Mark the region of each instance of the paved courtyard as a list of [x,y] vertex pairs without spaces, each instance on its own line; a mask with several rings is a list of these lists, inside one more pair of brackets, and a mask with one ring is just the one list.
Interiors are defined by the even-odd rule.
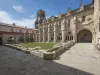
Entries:
[[71,48],[58,58],[57,59],[52,61],[50,60],[45,60],[39,57],[29,54],[25,54],[25,53],[21,51],[17,51],[17,50],[2,46],[0,46],[0,75],[100,75],[100,53],[97,51],[95,51],[93,45],[88,43],[87,44],[83,43],[85,44],[77,44]]

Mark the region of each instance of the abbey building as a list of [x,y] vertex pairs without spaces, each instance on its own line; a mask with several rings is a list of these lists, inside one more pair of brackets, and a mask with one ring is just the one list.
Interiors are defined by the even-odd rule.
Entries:
[[100,35],[99,31],[100,33],[99,17],[100,13],[99,8],[100,10],[100,1],[98,0],[92,0],[90,4],[86,5],[83,5],[85,4],[81,2],[80,7],[74,10],[71,10],[69,7],[68,10],[65,14],[60,13],[58,16],[59,17],[53,16],[52,16],[48,18],[46,18],[45,13],[44,11],[40,9],[37,13],[37,20],[35,22],[35,28],[38,29],[36,36],[36,42],[66,42],[72,40],[74,40],[76,42],[86,42],[91,43],[89,42],[96,44],[96,43],[100,43],[100,36],[98,35]]
[[92,0],[90,4],[86,5],[83,5],[85,4],[81,2],[80,5],[80,7],[74,10],[70,10],[72,9],[68,8],[67,12],[63,14],[61,13],[56,17],[57,16],[52,16],[48,18],[46,18],[45,11],[41,10],[37,11],[37,18],[35,22],[35,29],[31,28],[17,26],[14,24],[10,25],[8,24],[4,24],[0,23],[0,44],[5,44],[13,41],[14,39],[14,43],[24,42],[28,41],[29,42],[65,42],[73,40],[73,41],[78,42],[89,43],[93,43],[94,45],[99,44],[100,44],[100,18],[99,20],[100,14],[100,0]]

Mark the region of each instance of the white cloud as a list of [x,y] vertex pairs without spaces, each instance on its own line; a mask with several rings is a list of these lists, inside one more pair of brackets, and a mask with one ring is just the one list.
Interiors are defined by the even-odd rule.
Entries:
[[14,23],[19,26],[25,26],[30,27],[28,28],[34,27],[34,23],[36,19],[34,18],[21,19],[19,20],[11,18],[14,17],[8,13],[4,11],[0,11],[0,22],[5,23],[11,24]]
[[24,8],[20,5],[16,6],[13,6],[13,9],[18,12],[23,13],[24,12]]
[[29,17],[34,18],[35,18],[35,15],[32,15]]

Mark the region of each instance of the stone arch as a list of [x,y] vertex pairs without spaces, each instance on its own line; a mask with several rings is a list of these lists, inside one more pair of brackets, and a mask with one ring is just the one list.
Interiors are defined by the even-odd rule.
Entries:
[[4,44],[3,43],[2,37],[0,37],[0,45]]
[[92,32],[90,30],[84,29],[80,31],[79,31],[77,35],[77,42],[90,43],[92,43]]

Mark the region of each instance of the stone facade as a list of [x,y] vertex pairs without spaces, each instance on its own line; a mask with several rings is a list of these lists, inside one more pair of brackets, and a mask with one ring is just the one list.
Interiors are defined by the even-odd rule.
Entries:
[[[58,16],[59,17],[52,16],[48,18],[44,21],[44,19],[41,19],[42,23],[40,23],[39,22],[40,22],[38,19],[38,21],[39,24],[35,24],[39,26],[40,27],[36,29],[38,29],[37,32],[38,40],[36,41],[41,42],[65,42],[73,40],[76,42],[90,42],[94,43],[94,39],[96,39],[95,35],[93,34],[95,33],[94,30],[94,29],[96,25],[95,25],[96,23],[95,22],[99,21],[99,11],[98,9],[100,8],[96,9],[96,7],[100,7],[99,4],[100,2],[96,2],[100,0],[97,0],[93,1],[89,4],[87,5],[83,5],[85,4],[81,2],[80,7],[80,8],[73,10],[72,11],[69,7],[67,13],[63,14],[60,13]],[[43,10],[40,12],[43,13]],[[99,22],[97,25],[99,26]],[[97,33],[99,32],[98,30]],[[37,20],[36,21],[37,23]],[[97,35],[98,37],[98,34]]]
[[0,23],[0,44],[14,43],[18,43],[27,42],[31,42],[35,41],[34,34],[35,36],[35,32],[36,30],[32,28],[23,27],[19,26],[17,26],[14,24],[10,25],[12,24],[8,24]]
[[22,37],[23,37],[24,43],[27,39],[25,38],[27,37],[29,42],[33,41],[31,39],[32,37],[34,42],[63,42],[72,41],[72,40],[76,42],[91,42],[95,45],[100,44],[100,25],[99,20],[100,22],[99,18],[100,16],[99,12],[100,14],[100,1],[98,0],[91,0],[93,1],[89,4],[87,5],[83,5],[85,4],[81,2],[80,7],[77,9],[73,10],[72,11],[69,7],[67,13],[63,14],[61,13],[57,16],[59,17],[53,16],[52,16],[48,18],[46,18],[45,13],[44,11],[40,9],[37,13],[37,20],[35,22],[35,28],[37,29],[31,29],[23,27],[19,27],[15,25],[1,24],[0,25],[0,44],[2,40],[4,44],[7,43],[8,38],[13,37],[15,40],[16,38],[15,43],[17,43],[19,38]]

